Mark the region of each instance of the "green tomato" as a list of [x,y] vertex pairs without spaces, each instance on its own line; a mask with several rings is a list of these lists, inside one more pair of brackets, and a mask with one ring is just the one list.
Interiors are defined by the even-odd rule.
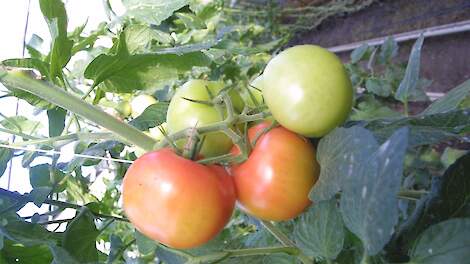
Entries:
[[[170,133],[174,133],[184,129],[197,126],[199,127],[209,125],[224,120],[225,116],[223,116],[212,106],[200,103],[188,101],[182,98],[204,101],[211,101],[210,96],[206,88],[215,96],[225,85],[221,82],[213,82],[202,80],[190,80],[177,90],[169,105],[167,116],[168,129]],[[204,142],[200,153],[204,158],[212,157],[228,153],[231,149],[232,143],[231,139],[222,132],[212,132],[204,134]],[[235,110],[239,113],[243,108],[243,102],[237,91],[232,90],[230,94]],[[177,142],[178,147],[183,147],[187,140],[181,140]]]
[[132,112],[131,104],[127,101],[120,101],[116,107],[116,110],[124,117],[128,117]]
[[131,114],[133,118],[135,118],[142,114],[147,107],[158,102],[153,96],[143,94],[135,97],[131,100]]
[[353,92],[351,82],[343,65],[337,56],[324,48],[312,45],[300,45],[285,50],[271,60],[266,67],[263,76],[263,95],[266,103],[276,120],[283,126],[297,133],[310,137],[319,137],[323,136],[346,120],[352,108]]

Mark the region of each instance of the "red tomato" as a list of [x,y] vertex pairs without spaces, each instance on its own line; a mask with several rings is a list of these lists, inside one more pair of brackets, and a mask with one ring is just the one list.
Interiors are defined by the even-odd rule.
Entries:
[[176,155],[171,149],[163,149],[147,153],[136,160],[127,171],[123,183],[123,204],[125,212],[131,222],[140,232],[149,237],[171,247],[180,249],[197,247],[208,241],[219,233],[230,219],[235,203],[235,192],[232,179],[223,167],[214,165],[206,166]]
[[[231,167],[230,172],[234,178],[238,201],[242,209],[248,213],[264,220],[280,221],[291,219],[299,215],[311,203],[308,197],[309,191],[317,180],[319,175],[319,166],[316,160],[315,149],[308,140],[282,127],[276,127],[259,138],[248,159],[244,162]],[[249,129],[249,137],[252,141],[258,132],[270,125],[265,122]],[[233,154],[239,153],[239,148],[235,147],[231,150]]]

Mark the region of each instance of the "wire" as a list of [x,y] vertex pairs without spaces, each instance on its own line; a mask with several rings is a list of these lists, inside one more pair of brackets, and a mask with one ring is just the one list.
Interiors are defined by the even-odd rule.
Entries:
[[[31,151],[36,152],[51,154],[69,154],[60,151],[50,150],[46,150],[28,147],[13,146],[5,144],[0,144],[0,147],[5,148],[17,150]],[[132,164],[134,162],[129,160],[111,158],[95,156],[83,154],[80,154],[74,153],[73,156],[78,157],[93,159],[103,160],[108,161],[112,161],[122,163]]]

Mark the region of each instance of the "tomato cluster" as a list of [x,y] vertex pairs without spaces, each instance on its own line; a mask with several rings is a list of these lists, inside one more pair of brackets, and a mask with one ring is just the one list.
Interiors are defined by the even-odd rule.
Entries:
[[[208,158],[230,153],[232,157],[242,156],[242,146],[251,151],[241,163],[232,162],[225,168],[219,165],[205,165],[179,155],[173,149],[165,148],[145,154],[136,160],[126,173],[123,183],[123,205],[127,216],[139,231],[151,238],[174,248],[190,248],[198,246],[213,238],[228,222],[237,201],[242,210],[262,220],[280,221],[292,219],[299,215],[311,204],[308,194],[318,178],[320,169],[316,159],[314,146],[305,136],[323,136],[346,119],[352,104],[352,88],[343,66],[335,55],[317,46],[305,45],[288,49],[278,55],[269,62],[263,74],[253,82],[247,93],[241,93],[231,90],[228,95],[233,109],[219,105],[213,100],[224,88],[224,83],[201,80],[191,80],[178,89],[170,103],[167,115],[167,124],[170,134],[185,129],[223,123],[229,110],[237,115],[244,110],[244,103],[251,109],[265,103],[280,126],[275,126],[272,119],[253,126],[245,133],[235,122],[228,124],[234,130],[248,137],[234,146],[231,137],[219,130],[203,133],[204,140],[198,157]],[[173,143],[180,148],[188,144],[186,139],[181,139]]]

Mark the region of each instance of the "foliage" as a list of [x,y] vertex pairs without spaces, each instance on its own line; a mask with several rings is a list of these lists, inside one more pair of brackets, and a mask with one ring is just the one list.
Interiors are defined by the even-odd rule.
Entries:
[[[0,148],[0,176],[4,173],[12,157],[21,157],[23,166],[29,168],[32,191],[24,195],[0,188],[0,263],[156,263],[292,263],[297,262],[336,263],[468,263],[470,207],[468,136],[470,120],[468,104],[470,81],[466,81],[431,104],[424,91],[431,81],[419,77],[420,53],[424,38],[417,39],[406,64],[397,62],[398,44],[390,37],[379,47],[364,45],[353,51],[347,67],[356,92],[354,109],[347,122],[320,139],[313,140],[317,145],[317,159],[321,167],[320,179],[308,195],[314,203],[305,213],[293,220],[274,224],[257,220],[236,210],[228,226],[214,239],[202,247],[189,250],[175,250],[150,240],[137,231],[123,215],[120,200],[122,179],[130,162],[136,159],[135,141],[157,142],[136,130],[147,131],[165,122],[168,104],[176,89],[190,78],[225,81],[226,88],[243,94],[251,80],[261,74],[272,54],[283,48],[291,36],[275,14],[281,7],[269,3],[264,9],[231,7],[222,1],[123,1],[127,11],[120,17],[110,10],[110,20],[88,34],[81,27],[67,33],[67,16],[62,0],[40,0],[40,7],[50,30],[52,42],[46,55],[38,48],[41,38],[35,35],[26,46],[30,57],[8,59],[0,67],[0,80],[9,90],[9,95],[20,98],[47,114],[47,124],[22,116],[0,117],[0,132],[16,135],[18,142],[2,144],[12,148]],[[136,94],[151,94],[160,100],[136,118],[125,116],[115,108],[119,103],[128,101]],[[68,96],[81,98],[81,104],[59,107],[43,98],[47,91],[35,93],[24,91],[26,76],[28,81],[43,88],[54,87]],[[14,149],[30,145],[41,151],[59,150],[74,143],[74,153],[79,155],[65,162],[56,154]],[[260,120],[267,115],[265,106],[246,107],[238,118],[243,121]],[[18,212],[28,203],[50,206],[48,212],[26,216]],[[328,16],[340,11],[349,12],[363,6],[346,5],[339,7],[326,6]],[[112,39],[113,47],[107,48],[94,45],[98,37]],[[319,21],[323,19],[316,7],[304,10]],[[73,62],[78,51],[87,53],[91,59]],[[76,212],[71,219],[64,219],[61,215],[67,207]],[[89,105],[82,117],[69,110]],[[424,102],[427,108],[411,107],[415,101]],[[25,67],[31,71],[19,76],[14,74]],[[283,14],[291,17],[295,10],[286,9]],[[110,120],[122,125],[108,126]],[[47,134],[42,134],[41,126],[47,127]],[[125,132],[114,135],[112,129]],[[241,132],[234,125],[230,131]],[[96,192],[96,185],[105,186]],[[40,165],[34,161],[42,156]],[[362,1],[364,7],[372,1]]]

